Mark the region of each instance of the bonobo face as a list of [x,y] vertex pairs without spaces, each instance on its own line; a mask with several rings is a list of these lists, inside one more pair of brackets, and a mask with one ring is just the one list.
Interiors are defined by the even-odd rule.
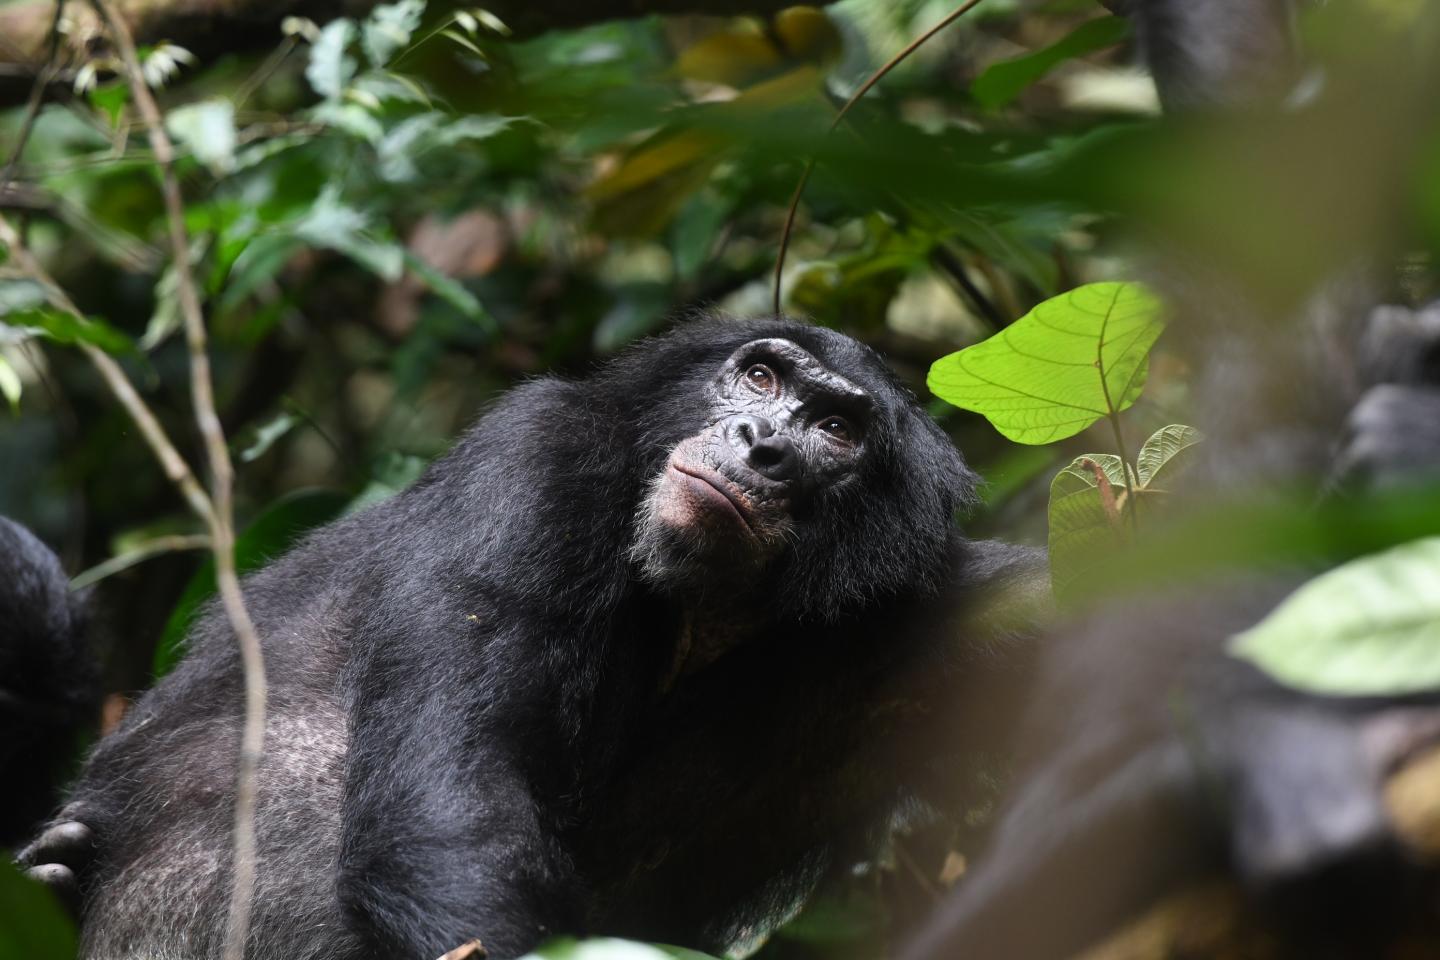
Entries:
[[783,547],[818,492],[848,482],[864,455],[875,401],[867,391],[822,364],[808,351],[788,339],[766,338],[747,342],[724,362],[709,387],[707,426],[674,447],[642,506],[634,555],[649,580],[676,587],[703,574],[708,579],[756,576]]

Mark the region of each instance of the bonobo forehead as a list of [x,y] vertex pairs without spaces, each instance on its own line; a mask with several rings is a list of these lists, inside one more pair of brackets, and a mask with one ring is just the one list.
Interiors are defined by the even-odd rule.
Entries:
[[870,392],[846,377],[829,368],[806,349],[788,338],[766,337],[747,342],[731,355],[717,377],[717,386],[730,383],[738,371],[758,363],[773,367],[784,378],[785,390],[801,403],[816,396],[844,402],[846,406],[868,408],[873,402]]

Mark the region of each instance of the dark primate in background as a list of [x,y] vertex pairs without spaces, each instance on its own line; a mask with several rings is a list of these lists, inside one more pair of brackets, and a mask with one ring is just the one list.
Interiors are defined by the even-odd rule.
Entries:
[[[975,478],[951,443],[869,349],[840,334],[782,320],[745,322],[715,318],[638,345],[581,382],[549,377],[513,390],[410,490],[318,532],[244,585],[248,606],[264,641],[271,691],[258,809],[259,860],[250,956],[257,958],[432,957],[477,936],[494,957],[518,955],[552,934],[595,931],[722,950],[796,903],[835,860],[870,848],[908,798],[929,782],[938,750],[964,750],[945,731],[988,729],[981,715],[1003,700],[1012,668],[1001,631],[976,628],[985,584],[1045,583],[1037,550],[966,541],[953,521],[972,496]],[[54,833],[28,856],[55,880],[69,879],[56,853],[90,832],[96,857],[82,872],[85,956],[94,959],[218,956],[227,912],[236,741],[241,722],[241,669],[230,627],[216,608],[194,630],[187,659],[140,701],[91,758]]]
[[53,553],[27,530],[0,517],[0,781],[7,785],[0,793],[0,848],[22,842],[54,810],[60,779],[68,773],[69,760],[79,744],[79,736],[95,722],[99,697],[98,673],[87,635],[88,617],[83,599],[71,593],[60,563]]
[[[1019,960],[1070,956],[1185,882],[1207,875],[1233,875],[1287,934],[1293,957],[1378,957],[1386,936],[1422,912],[1420,873],[1397,839],[1383,801],[1382,780],[1407,754],[1440,738],[1440,694],[1402,698],[1321,698],[1286,690],[1226,651],[1227,639],[1254,624],[1315,570],[1238,572],[1110,603],[1075,624],[1053,631],[1029,692],[1009,792],[990,843],[932,925],[907,951],[908,960],[973,957]],[[1421,310],[1374,306],[1380,288],[1357,248],[1342,277],[1325,277],[1281,312],[1238,278],[1202,273],[1195,261],[1161,249],[1151,263],[1177,312],[1168,344],[1191,362],[1197,421],[1208,435],[1186,496],[1195,504],[1218,490],[1261,500],[1279,493],[1341,496],[1440,478],[1440,303]],[[1127,4],[1167,110],[1197,114],[1288,108],[1304,74],[1295,44],[1297,4],[1286,0],[1133,0]],[[1390,184],[1356,184],[1384,208]],[[1307,78],[1321,88],[1335,78]]]

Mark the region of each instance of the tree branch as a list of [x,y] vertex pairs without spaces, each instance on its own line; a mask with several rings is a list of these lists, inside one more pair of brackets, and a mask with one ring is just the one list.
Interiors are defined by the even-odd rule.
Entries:
[[130,30],[111,0],[91,0],[96,11],[102,17],[121,60],[133,100],[145,124],[161,178],[181,313],[186,333],[195,418],[206,447],[211,476],[211,542],[222,605],[239,642],[244,673],[245,716],[239,754],[235,811],[232,890],[225,960],[243,960],[254,889],[256,772],[263,747],[267,691],[261,642],[243,600],[234,558],[233,465],[215,405],[204,318],[190,263],[190,243],[184,220],[184,202],[173,164],[175,152],[156,101],[146,83]]

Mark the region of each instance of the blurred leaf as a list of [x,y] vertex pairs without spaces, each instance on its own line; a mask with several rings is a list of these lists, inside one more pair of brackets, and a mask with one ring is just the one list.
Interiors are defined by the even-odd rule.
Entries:
[[1163,328],[1160,301],[1142,285],[1132,283],[1106,282],[1084,285],[1040,304],[1019,320],[986,341],[935,361],[927,382],[935,395],[959,407],[983,414],[1004,436],[1019,443],[1044,444],[1075,435],[1101,418],[1129,407],[1139,396],[1146,380],[1148,351]]
[[74,927],[50,892],[40,884],[23,876],[8,856],[0,857],[0,960],[73,960],[77,950],[77,939]]
[[217,98],[174,108],[166,116],[166,128],[177,140],[188,146],[196,157],[217,175],[228,173],[234,168],[237,139],[234,104],[228,99]]
[[431,292],[452,306],[465,317],[493,335],[499,333],[499,325],[477,297],[461,283],[437,270],[407,249],[404,254],[405,266],[424,282]]
[[681,77],[735,87],[742,87],[775,73],[785,65],[782,55],[770,38],[760,32],[716,32],[701,39],[683,51],[676,59],[675,70]]
[[420,24],[425,5],[423,0],[401,0],[397,3],[382,5],[374,9],[362,27],[362,45],[372,65],[383,66],[410,41],[414,31]]
[[125,107],[129,101],[129,85],[121,81],[93,87],[87,94],[92,105],[106,117],[111,127],[117,127]]
[[0,323],[34,332],[54,342],[66,345],[87,344],[112,354],[135,353],[135,344],[128,336],[97,318],[84,318],[47,306],[0,313]]
[[385,280],[392,282],[401,276],[404,260],[404,248],[393,240],[376,234],[367,215],[341,201],[338,188],[327,186],[310,210],[289,229],[293,235],[314,246],[334,250],[346,255]]
[[20,402],[22,394],[22,383],[15,369],[4,355],[0,353],[0,395],[3,395],[11,409],[12,414],[18,416],[20,412]]
[[429,464],[424,458],[392,451],[378,460],[372,467],[372,480],[347,506],[343,514],[350,515],[359,512],[387,499],[414,483]]
[[355,35],[355,26],[352,21],[341,19],[330,22],[323,28],[313,46],[305,74],[314,90],[329,101],[338,100],[356,73],[358,66],[354,58],[346,52]]
[[[257,569],[284,553],[306,533],[338,517],[350,499],[344,493],[328,490],[299,490],[283,496],[261,512],[237,538],[235,548],[236,569],[242,573]],[[166,675],[183,656],[188,633],[201,612],[205,603],[216,594],[216,585],[213,558],[208,558],[188,583],[168,621],[156,649],[153,667],[156,679]]]
[[1260,623],[1231,640],[1231,653],[1250,661],[1282,683],[1307,692],[1331,696],[1395,696],[1440,689],[1440,537],[1428,537],[1354,561],[1314,578],[1291,595]]
[[239,453],[239,459],[244,463],[250,463],[260,458],[281,438],[290,432],[293,427],[303,422],[302,418],[288,411],[283,411],[270,419],[255,426],[250,437]]
[[1131,32],[1129,21],[1125,17],[1111,16],[1087,21],[1056,43],[1041,50],[992,65],[980,74],[971,85],[971,95],[985,109],[995,109],[1010,102],[1025,89],[1063,62],[1118,44],[1128,38]]

